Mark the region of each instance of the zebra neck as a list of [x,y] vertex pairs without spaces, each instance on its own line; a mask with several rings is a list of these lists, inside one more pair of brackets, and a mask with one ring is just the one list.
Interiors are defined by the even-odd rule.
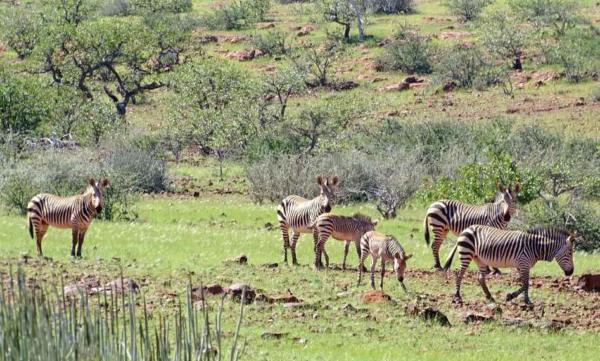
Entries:
[[84,193],[83,198],[83,205],[82,203],[83,208],[87,210],[91,217],[95,216],[96,214],[96,209],[93,205],[93,200],[92,202],[93,197],[91,194],[87,194],[86,196]]
[[331,207],[329,206],[323,206],[324,201],[328,200],[327,199],[325,196],[321,195],[312,200],[317,203],[320,214],[325,213],[327,213],[331,211]]
[[539,237],[540,239],[535,245],[534,252],[537,258],[537,259],[547,261],[552,261],[562,246],[563,245],[554,240],[543,237]]
[[402,247],[399,243],[392,241],[388,241],[387,247],[387,251],[389,255],[393,257],[398,253],[400,253],[400,257],[404,257],[404,251]]

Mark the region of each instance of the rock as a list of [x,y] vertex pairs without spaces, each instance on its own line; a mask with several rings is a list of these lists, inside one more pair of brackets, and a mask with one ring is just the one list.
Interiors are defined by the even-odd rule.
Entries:
[[268,264],[263,264],[262,267],[269,268],[276,268],[278,267],[278,263],[266,263]]
[[419,79],[415,76],[408,76],[402,81],[405,83],[411,84],[418,83],[423,83],[424,81],[423,79]]
[[219,37],[219,42],[237,43],[248,40],[248,38],[247,36],[237,35],[223,35]]
[[288,334],[287,333],[277,332],[264,332],[261,334],[261,338],[271,338],[280,339],[284,336]]
[[342,311],[343,310],[347,312],[356,312],[357,310],[352,304],[348,303],[342,307]]
[[581,98],[578,98],[574,104],[576,106],[584,106],[586,103],[584,98],[583,97],[579,97]]
[[226,54],[225,57],[231,59],[241,61],[249,61],[254,59],[257,57],[264,55],[264,54],[265,53],[258,49],[240,49],[242,50],[233,51]]
[[200,196],[200,192],[198,191],[194,191],[193,193],[193,197],[196,198],[198,198]]
[[[63,291],[65,296],[67,297],[76,296],[79,294],[80,290],[80,288],[75,284],[69,284],[65,286],[64,285]],[[86,290],[81,290],[84,291]]]
[[236,263],[242,264],[246,264],[248,260],[247,256],[244,254],[242,254],[238,256],[232,260]]
[[330,89],[337,91],[350,90],[355,88],[359,86],[359,84],[353,81],[342,81],[329,85]]
[[287,302],[289,303],[284,303],[283,306],[286,309],[301,309],[306,308],[309,306],[303,302]]
[[418,306],[416,302],[411,302],[405,306],[405,313],[410,316],[416,316],[418,315],[420,311]]
[[495,316],[501,316],[503,313],[503,311],[501,307],[495,304],[490,304],[485,307],[485,312],[490,315]]
[[446,315],[434,308],[428,307],[419,313],[419,317],[425,321],[438,323],[440,325],[446,327],[452,327]]
[[206,286],[201,286],[193,287],[191,291],[192,291],[192,300],[203,300],[207,296],[217,296],[225,294],[226,290],[222,286],[218,284],[213,284]]
[[580,276],[577,282],[577,287],[585,291],[592,292],[600,292],[600,274],[585,274]]
[[268,230],[269,231],[273,230],[274,229],[274,225],[272,223],[268,222],[264,224],[264,228]]
[[391,297],[380,290],[374,290],[362,294],[361,297],[362,302],[367,304],[374,303],[390,302],[392,299]]
[[511,114],[517,113],[519,112],[519,108],[513,107],[509,107],[508,109],[507,107],[506,113]]
[[312,24],[308,24],[300,28],[296,34],[298,36],[303,36],[307,35],[313,31],[314,31],[314,26],[310,25]]
[[449,81],[444,84],[442,89],[443,89],[444,92],[449,92],[455,89],[457,85],[454,81]]
[[251,288],[247,284],[237,283],[229,286],[227,292],[231,297],[234,301],[239,302],[242,300],[242,293],[244,296],[243,303],[248,304],[252,303],[256,297],[256,291]]
[[306,339],[298,337],[294,337],[293,340],[298,343],[301,344],[306,344],[308,341]]
[[295,296],[289,292],[285,292],[287,293],[278,294],[266,295],[262,294],[257,297],[258,301],[260,296],[260,300],[269,303],[301,303],[302,301],[300,300]]
[[127,278],[119,279],[110,282],[101,287],[95,287],[90,290],[90,294],[95,294],[105,292],[109,292],[113,291],[118,293],[133,290],[135,291],[139,289],[139,285],[134,281]]
[[453,40],[462,39],[470,36],[470,34],[466,32],[446,31],[447,32],[442,32],[439,34],[439,38],[443,40]]
[[198,40],[201,44],[215,43],[219,41],[218,37],[214,35],[206,35],[199,37]]
[[463,321],[468,324],[469,323],[473,323],[488,322],[493,320],[493,317],[479,313],[472,312],[468,312],[464,317]]
[[268,29],[276,27],[274,23],[257,23],[256,26],[257,29]]
[[386,92],[399,91],[406,90],[410,88],[410,84],[409,83],[401,82],[400,83],[389,85],[379,89],[380,92]]
[[540,87],[545,85],[545,82],[541,80],[539,80],[535,82],[534,85],[534,86],[539,88]]

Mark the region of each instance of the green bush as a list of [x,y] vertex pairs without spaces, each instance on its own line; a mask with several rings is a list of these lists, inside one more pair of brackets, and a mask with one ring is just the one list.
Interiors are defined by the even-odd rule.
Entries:
[[432,72],[432,58],[433,52],[432,47],[427,43],[427,38],[414,29],[404,28],[397,33],[396,38],[392,43],[386,46],[384,54],[376,59],[376,67],[380,70],[399,70],[411,74],[427,74]]
[[35,79],[25,76],[14,76],[9,74],[7,70],[0,67],[0,132],[5,133],[31,133],[35,132],[40,124],[49,119],[50,109],[49,101],[43,89],[42,83]]
[[279,30],[272,30],[264,33],[258,33],[252,36],[252,42],[254,47],[271,56],[282,55],[287,52],[286,39],[286,34]]
[[468,88],[472,87],[487,65],[480,50],[476,47],[460,45],[447,50],[441,57],[440,61],[434,66],[434,72],[436,81],[441,84],[452,83],[457,87]]
[[447,0],[446,4],[450,10],[451,13],[459,18],[464,21],[471,21],[476,19],[487,5],[489,5],[493,0]]
[[575,29],[566,33],[550,50],[550,62],[557,64],[562,67],[566,79],[573,82],[578,82],[587,79],[597,79],[600,74],[600,41],[598,41],[598,34],[592,30]]
[[227,30],[235,30],[247,28],[258,22],[265,20],[266,15],[270,7],[270,0],[231,0],[220,7],[204,18],[205,25],[212,29]]
[[554,199],[552,200],[540,200],[532,204],[526,210],[526,216],[528,224],[550,227],[557,227],[577,232],[577,236],[575,244],[576,249],[589,252],[600,251],[600,215],[597,210],[579,201],[572,199],[567,200],[561,199]]
[[15,51],[20,59],[24,59],[32,53],[35,47],[40,41],[43,25],[41,18],[36,14],[13,11],[1,17],[3,23],[1,29],[3,33],[2,37],[8,46]]
[[579,21],[578,6],[577,1],[573,0],[511,0],[509,3],[514,10],[523,18],[528,21],[532,22],[536,29],[541,30],[548,28],[552,29],[555,35],[561,36],[565,34],[567,30],[573,28]]
[[395,14],[400,13],[404,13],[406,14],[414,12],[414,0],[367,0],[367,7],[372,11],[376,13]]

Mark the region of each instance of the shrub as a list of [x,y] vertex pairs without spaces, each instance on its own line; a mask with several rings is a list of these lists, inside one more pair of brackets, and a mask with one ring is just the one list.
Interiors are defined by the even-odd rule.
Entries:
[[447,5],[450,10],[452,14],[458,17],[464,21],[471,21],[476,19],[487,5],[491,3],[491,0],[447,0]]
[[2,30],[4,34],[2,36],[8,46],[15,51],[20,59],[24,59],[31,54],[37,44],[40,42],[41,38],[43,24],[39,16],[36,14],[13,11],[5,16],[1,17],[3,21]]
[[576,249],[589,252],[600,250],[600,214],[593,208],[573,199],[564,200],[554,199],[551,201],[537,201],[527,208],[526,217],[529,224],[550,227],[556,227],[578,232],[575,244]]
[[320,86],[326,86],[332,81],[331,70],[340,55],[340,44],[333,42],[327,42],[320,45],[309,43],[305,45],[295,54],[294,63],[299,73],[304,74],[308,85],[313,87]]
[[591,98],[593,102],[600,103],[600,87],[596,87],[593,91],[591,95]]
[[414,10],[414,0],[367,0],[367,7],[372,11],[378,13],[392,14],[403,13],[412,13]]
[[207,26],[212,29],[229,30],[236,30],[249,27],[256,22],[263,21],[270,7],[270,0],[233,0],[216,9],[212,14],[205,17],[204,21]]
[[106,219],[128,219],[136,216],[131,211],[132,195],[141,192],[157,192],[167,189],[166,164],[154,151],[134,142],[119,141],[96,151],[79,149],[73,150],[45,150],[37,151],[28,158],[20,161],[11,161],[9,167],[4,167],[0,175],[0,198],[3,204],[24,214],[28,202],[35,194],[46,192],[63,196],[79,194],[85,189],[86,181],[91,177],[97,178],[106,177],[110,179],[111,185],[105,195],[105,206],[100,217]]
[[376,59],[376,68],[384,70],[400,70],[411,74],[415,73],[422,74],[427,74],[432,72],[432,47],[427,43],[427,39],[414,29],[404,28],[399,31],[395,40],[386,47],[384,54]]
[[472,87],[486,65],[481,52],[478,48],[474,47],[460,46],[456,46],[445,53],[441,58],[440,62],[435,66],[434,71],[437,82],[442,84],[451,83],[458,87],[468,88]]
[[522,70],[521,58],[528,36],[529,29],[524,27],[519,23],[517,18],[510,12],[498,10],[488,14],[483,18],[481,30],[481,36],[484,46],[493,54],[503,59],[511,59],[513,69],[518,70]]
[[41,83],[26,76],[14,76],[10,75],[2,68],[0,68],[0,131],[3,133],[30,133],[35,132],[40,124],[49,118],[50,108],[49,104],[42,87]]
[[578,8],[577,2],[573,0],[510,0],[511,7],[525,19],[532,22],[538,30],[548,26],[553,29],[555,35],[562,36],[579,21]]
[[561,66],[567,80],[574,82],[578,82],[585,79],[598,78],[600,71],[600,44],[597,33],[592,30],[576,29],[565,34],[550,50],[550,62],[557,64]]
[[252,42],[255,48],[256,48],[267,54],[272,56],[285,54],[287,50],[286,43],[286,37],[285,33],[279,30],[272,30],[265,33],[259,33],[252,36]]

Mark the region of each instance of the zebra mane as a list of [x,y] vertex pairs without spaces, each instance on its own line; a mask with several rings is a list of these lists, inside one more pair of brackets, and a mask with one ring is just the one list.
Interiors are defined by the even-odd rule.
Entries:
[[490,199],[488,203],[494,204],[499,203],[504,200],[503,199],[502,192],[496,192],[494,196]]
[[569,231],[561,228],[553,227],[548,228],[537,226],[529,229],[527,232],[528,233],[545,237],[553,239],[563,238],[566,240],[571,234]]
[[356,213],[349,217],[356,221],[358,221],[364,223],[371,223],[372,221],[372,219],[368,216],[360,213]]

